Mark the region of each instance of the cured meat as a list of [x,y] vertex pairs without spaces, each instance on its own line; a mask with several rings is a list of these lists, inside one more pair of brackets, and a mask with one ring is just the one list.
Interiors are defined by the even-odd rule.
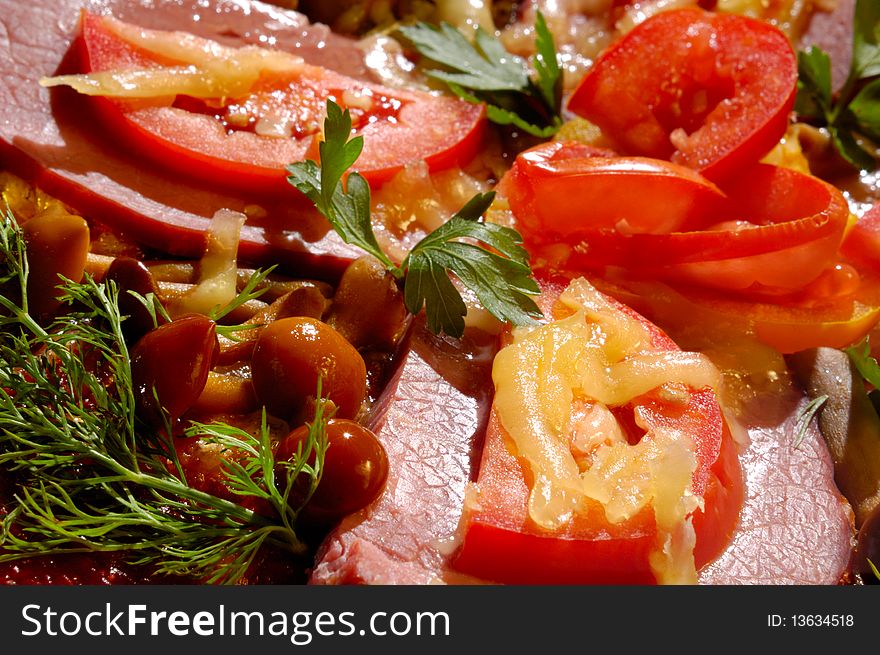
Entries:
[[390,472],[385,493],[375,505],[346,519],[325,541],[318,554],[311,580],[313,584],[426,584],[445,580],[448,574],[446,565],[461,512],[465,490],[479,460],[479,449],[491,402],[491,364],[495,350],[493,337],[477,332],[467,333],[460,348],[420,331],[413,338],[413,348],[406,358],[382,427],[377,434],[388,452]]
[[[456,382],[471,359],[466,351],[431,364],[429,345],[422,336],[405,361],[385,425],[378,434],[390,456],[390,475],[386,493],[376,505],[345,520],[327,539],[319,551],[310,582],[314,584],[416,584],[463,581],[449,566],[468,481],[475,478],[481,433],[491,401],[491,383],[486,377],[491,359],[478,365],[487,371],[476,376],[468,388]],[[852,511],[833,483],[833,468],[823,440],[815,426],[810,427],[799,444],[796,439],[797,412],[809,401],[783,376],[763,392],[752,389],[739,400],[740,458],[744,472],[746,494],[739,524],[732,541],[719,558],[701,570],[700,584],[836,584],[845,576],[853,543]]]
[[[0,124],[0,164],[91,218],[117,228],[136,241],[174,255],[198,257],[202,254],[208,221],[219,208],[245,212],[250,217],[242,232],[241,257],[259,263],[277,263],[319,277],[334,277],[358,252],[341,242],[325,220],[291,196],[268,201],[259,195],[212,189],[133,156],[109,134],[103,133],[85,98],[68,89],[45,90],[38,85],[40,78],[69,70],[71,41],[82,8],[97,13],[110,12],[119,19],[155,29],[179,29],[183,24],[193,33],[231,45],[264,44],[297,52],[307,60],[355,77],[367,77],[362,52],[349,40],[331,34],[325,26],[310,25],[302,15],[250,0],[38,0],[26,3],[1,0],[5,28],[0,34],[0,68],[5,72],[0,87],[0,103],[4,108],[4,118]],[[161,223],[174,229],[156,229]]]
[[[6,111],[0,125],[0,163],[92,217],[112,225],[129,225],[131,238],[173,254],[195,256],[201,254],[207,220],[220,207],[250,211],[251,218],[243,233],[241,255],[253,261],[281,261],[316,276],[336,274],[354,254],[312,213],[283,201],[261,204],[262,198],[213,190],[135,159],[95,125],[84,109],[86,101],[69,90],[46,91],[36,84],[40,77],[66,71],[71,36],[81,7],[97,12],[111,10],[119,18],[149,27],[172,29],[184,24],[195,33],[233,45],[264,42],[299,51],[306,59],[354,75],[365,75],[360,54],[349,41],[336,40],[325,28],[308,26],[301,16],[248,0],[38,0],[28,3],[0,0],[5,28],[0,34],[0,63],[5,73],[0,92]],[[480,442],[491,399],[492,338],[473,335],[462,349],[420,333],[404,364],[380,434],[389,454],[393,474],[385,494],[372,508],[348,518],[322,545],[310,580],[314,583],[424,583],[455,580],[448,563],[467,485],[474,476]],[[794,446],[795,415],[806,400],[790,386],[776,394],[756,399],[741,416],[750,438],[742,453],[748,495],[738,532],[725,553],[700,574],[706,584],[784,583],[823,584],[836,583],[845,570],[851,547],[850,511],[832,483],[830,460],[818,433],[811,429],[799,447]],[[152,230],[151,223],[161,219],[178,227],[173,236]]]
[[740,459],[745,476],[746,494],[738,528],[731,543],[722,555],[700,572],[700,583],[705,584],[838,584],[846,572],[853,543],[852,510],[833,482],[833,465],[822,437],[815,425],[811,426],[801,442],[797,442],[797,416],[809,400],[786,383],[778,394],[756,396],[742,410],[739,420],[748,433],[748,442],[741,451]]
[[844,84],[851,64],[853,23],[855,0],[839,0],[832,12],[817,11],[812,15],[809,25],[801,40],[801,47],[806,49],[811,46],[818,46],[830,55],[832,64],[832,84],[834,89],[838,89]]

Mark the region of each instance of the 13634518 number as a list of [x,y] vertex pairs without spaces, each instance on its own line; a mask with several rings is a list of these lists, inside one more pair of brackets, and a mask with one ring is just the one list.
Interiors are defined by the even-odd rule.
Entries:
[[854,616],[850,614],[792,614],[789,618],[789,624],[793,627],[854,627]]

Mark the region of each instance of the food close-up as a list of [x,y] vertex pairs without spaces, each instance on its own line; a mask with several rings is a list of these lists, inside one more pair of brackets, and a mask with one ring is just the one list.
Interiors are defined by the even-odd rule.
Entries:
[[0,583],[9,585],[202,584],[871,585],[880,581],[880,4],[873,0],[355,0],[347,2],[228,0],[0,0],[3,119],[0,128]]

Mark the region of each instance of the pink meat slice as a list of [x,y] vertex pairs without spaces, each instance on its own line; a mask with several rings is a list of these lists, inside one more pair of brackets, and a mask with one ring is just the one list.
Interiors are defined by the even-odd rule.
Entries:
[[494,339],[474,334],[465,338],[461,349],[420,332],[414,338],[414,343],[403,364],[383,425],[378,434],[389,455],[390,474],[385,493],[372,507],[349,517],[326,539],[318,554],[311,584],[428,584],[446,579],[451,542],[460,518],[465,489],[474,472],[491,401],[490,363],[494,354]]
[[[475,478],[480,438],[490,405],[491,383],[480,373],[486,387],[460,385],[463,370],[474,362],[467,352],[446,356],[438,362],[429,356],[429,345],[422,339],[407,357],[380,436],[389,454],[391,470],[387,491],[376,505],[345,520],[326,540],[318,553],[311,584],[422,584],[440,582],[475,582],[455,575],[450,565],[467,482]],[[776,584],[837,584],[847,571],[853,537],[851,508],[834,485],[832,464],[822,437],[813,425],[796,445],[797,412],[809,401],[795,387],[782,385],[783,392],[756,397],[742,412],[739,422],[748,436],[740,450],[746,490],[744,505],[736,535],[720,557],[700,571],[699,583],[713,585]]]
[[853,545],[853,517],[850,505],[840,493],[833,480],[833,465],[823,438],[813,422],[801,442],[796,441],[798,416],[809,400],[798,391],[789,386],[782,394],[756,398],[746,409],[741,420],[748,433],[748,443],[742,451],[740,458],[745,477],[746,496],[739,526],[731,543],[722,555],[700,572],[700,582],[704,584],[838,584],[847,569]]
[[309,61],[358,78],[367,78],[362,52],[351,41],[331,34],[326,26],[310,25],[303,15],[251,0],[35,0],[28,2],[1,0],[0,5],[0,71],[0,104],[5,108],[0,126],[0,166],[27,179],[86,215],[118,229],[138,241],[174,255],[199,256],[204,248],[204,233],[217,209],[227,208],[247,213],[250,217],[242,233],[241,255],[258,263],[279,263],[295,270],[308,270],[311,276],[335,275],[358,253],[330,231],[328,223],[295,199],[297,195],[268,199],[262,194],[211,188],[193,179],[185,179],[133,155],[111,135],[103,133],[85,99],[67,88],[50,91],[39,86],[38,79],[64,70],[81,9],[111,14],[120,19],[149,28],[185,30],[232,45],[266,44],[296,52]]
[[828,12],[818,10],[813,14],[805,32],[802,37],[800,46],[804,49],[815,46],[820,48],[829,54],[831,60],[832,78],[832,87],[837,90],[844,84],[850,67],[852,51],[853,23],[855,0],[838,0],[833,10]]

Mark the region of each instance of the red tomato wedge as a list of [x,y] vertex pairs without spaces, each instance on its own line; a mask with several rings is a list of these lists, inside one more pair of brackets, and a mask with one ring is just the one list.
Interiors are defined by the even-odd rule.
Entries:
[[[491,581],[516,584],[653,584],[656,580],[649,561],[657,539],[657,525],[652,504],[620,523],[610,522],[596,501],[557,530],[544,529],[531,520],[528,507],[532,474],[527,463],[518,457],[516,448],[493,407],[472,502],[467,503],[461,525],[461,545],[452,563],[456,570]],[[735,447],[712,389],[689,390],[686,402],[671,401],[655,390],[644,394],[619,409],[617,416],[639,415],[642,429],[668,428],[690,436],[696,463],[691,482],[692,492],[703,497],[705,506],[692,514],[695,533],[694,562],[697,570],[719,554],[732,536],[743,499],[743,479]],[[649,333],[651,342],[646,349],[653,352],[678,351],[677,347],[661,330],[625,306],[610,300],[615,309],[633,318]],[[547,286],[541,302],[548,316],[562,288],[554,285]]]
[[785,293],[804,288],[837,263],[839,250],[847,224],[849,211],[845,198],[837,188],[816,177],[785,168],[759,164],[743,171],[735,181],[723,187],[730,199],[728,216],[735,219],[733,224],[722,225],[718,228],[688,233],[661,235],[654,244],[637,244],[638,258],[651,253],[661,275],[710,287],[743,291]]
[[723,297],[713,291],[681,288],[674,289],[665,284],[651,280],[618,277],[611,281],[596,282],[603,292],[614,297],[670,331],[698,330],[713,334],[729,332],[753,335],[757,340],[784,354],[820,347],[845,348],[859,341],[880,323],[880,282],[875,278],[863,279],[857,292],[848,296],[827,298],[823,301],[772,303]]
[[[669,168],[661,178],[665,184],[645,185],[644,190],[630,189],[628,194],[639,194],[637,201],[626,197],[603,206],[573,203],[579,210],[568,210],[570,217],[579,212],[588,217],[596,210],[610,226],[627,215],[617,209],[641,205],[652,210],[658,224],[680,220],[682,213],[673,206],[671,217],[661,218],[667,194],[690,192],[694,205],[704,213],[688,214],[688,221],[702,224],[706,229],[660,233],[623,233],[618,229],[606,227],[570,232],[565,239],[570,248],[557,266],[576,271],[594,271],[610,265],[708,287],[746,293],[787,294],[805,287],[836,264],[849,213],[846,201],[838,189],[816,177],[785,168],[758,163],[742,171],[740,177],[722,186],[726,199],[709,184],[700,184],[689,171],[686,177]],[[563,204],[561,200],[591,195],[592,175],[603,168],[594,164],[599,158],[566,160],[564,168],[545,166],[537,170],[533,163],[516,164],[501,186],[525,239],[535,245],[547,242],[546,214]],[[615,183],[615,172],[605,172],[610,181],[603,188]],[[547,184],[547,177],[555,177],[553,184]],[[587,171],[586,175],[575,174],[577,170]]]
[[598,229],[613,229],[622,233],[658,234],[697,228],[719,210],[725,196],[715,185],[690,169],[661,160],[641,157],[619,157],[612,152],[572,142],[549,142],[520,153],[499,189],[507,197],[511,209],[529,233],[542,241],[569,239],[577,234]]
[[880,202],[865,213],[850,229],[841,247],[842,254],[861,268],[869,270],[876,274],[880,274]]
[[[469,161],[480,148],[485,120],[483,107],[454,99],[416,91],[392,89],[350,78],[330,70],[304,63],[294,71],[262,72],[244,97],[199,99],[183,95],[145,100],[96,98],[105,120],[141,152],[165,165],[219,185],[229,185],[254,191],[290,191],[284,166],[308,158],[316,159],[327,98],[351,110],[356,133],[364,136],[364,149],[357,162],[359,171],[373,184],[381,184],[410,162],[425,160],[433,171]],[[82,34],[85,47],[84,72],[180,68],[182,62],[162,57],[124,39],[102,16],[83,13]],[[172,42],[181,38],[181,33],[143,30],[152,40]],[[217,47],[214,42],[189,35],[189,41],[206,50]],[[275,129],[283,130],[280,136],[265,135]]]
[[599,125],[626,153],[666,159],[697,170],[715,182],[728,178],[742,167],[760,160],[783,136],[796,93],[797,61],[788,38],[778,29],[764,22],[735,15],[709,13],[699,9],[685,9],[660,13],[641,23],[603,53],[570,98],[568,109]]

